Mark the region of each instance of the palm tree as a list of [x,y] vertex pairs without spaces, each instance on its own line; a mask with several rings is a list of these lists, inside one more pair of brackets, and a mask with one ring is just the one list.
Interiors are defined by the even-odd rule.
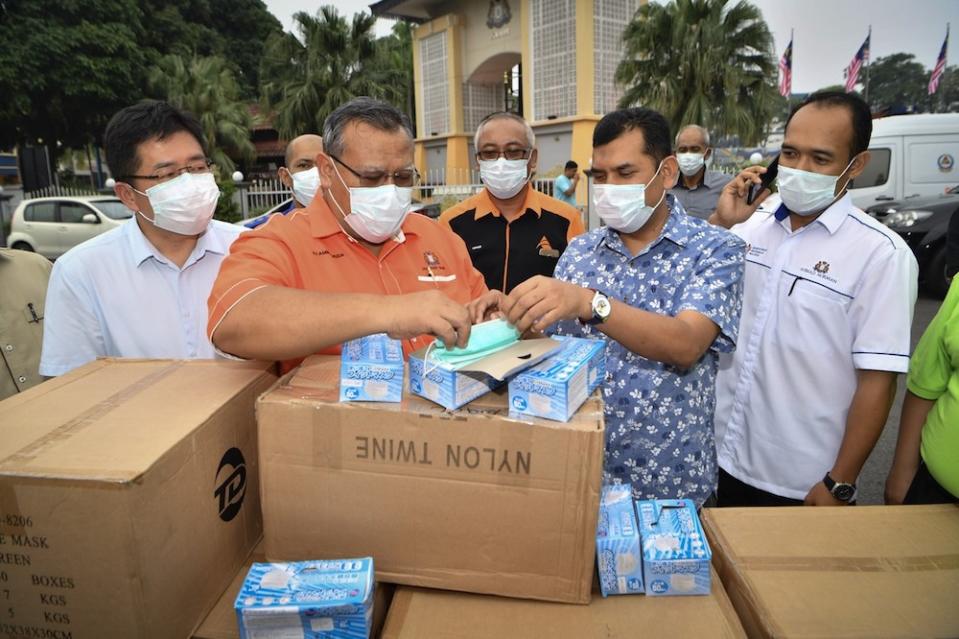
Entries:
[[325,119],[335,108],[357,96],[364,95],[389,101],[404,109],[412,74],[406,75],[390,61],[395,58],[387,47],[378,47],[373,35],[374,15],[356,13],[350,23],[331,6],[323,6],[315,17],[303,11],[293,17],[300,34],[299,38],[292,33],[275,34],[267,40],[260,68],[261,98],[266,111],[273,113],[273,123],[282,138],[288,139],[304,133],[320,132]]
[[659,111],[666,117],[674,131],[686,124],[695,123],[724,135],[738,135],[744,144],[753,144],[763,137],[763,132],[776,108],[777,67],[773,51],[772,37],[759,9],[744,0],[673,0],[666,4],[647,3],[640,8],[624,32],[625,55],[616,72],[616,80],[627,88],[620,106],[644,105]]
[[177,54],[172,54],[163,57],[149,75],[148,84],[153,92],[178,108],[191,112],[200,122],[209,147],[210,157],[224,174],[229,175],[236,167],[235,160],[251,160],[255,155],[255,149],[250,138],[250,128],[252,121],[248,106],[241,98],[241,88],[232,70],[224,59],[218,56],[194,57],[188,60]]

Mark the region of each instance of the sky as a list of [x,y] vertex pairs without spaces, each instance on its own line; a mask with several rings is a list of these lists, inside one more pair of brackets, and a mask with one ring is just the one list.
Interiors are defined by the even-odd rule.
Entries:
[[[848,65],[865,38],[870,24],[872,28],[871,60],[897,52],[911,53],[930,71],[936,60],[945,34],[946,23],[950,22],[959,29],[959,0],[751,0],[761,10],[774,37],[776,58],[780,57],[789,41],[791,28],[795,31],[793,66],[793,91],[799,93],[809,92],[830,85],[843,83],[843,69]],[[267,6],[288,31],[292,29],[292,15],[297,11],[315,12],[323,4],[333,4],[345,15],[368,10],[369,0],[319,0],[315,2],[300,0],[264,0]],[[959,64],[959,40],[953,38],[949,64]],[[376,30],[378,36],[389,33],[389,21],[379,20]]]

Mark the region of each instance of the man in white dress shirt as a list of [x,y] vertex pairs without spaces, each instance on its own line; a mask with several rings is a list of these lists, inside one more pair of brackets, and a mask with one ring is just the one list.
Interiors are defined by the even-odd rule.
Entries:
[[822,91],[808,97],[789,118],[780,155],[776,197],[764,191],[751,206],[745,202],[747,189],[760,182],[763,167],[747,168],[724,189],[711,221],[727,227],[746,241],[746,269],[739,346],[733,354],[721,356],[717,380],[716,437],[720,474],[717,493],[719,506],[780,505],[838,505],[855,503],[857,478],[884,427],[895,392],[897,374],[908,370],[912,316],[917,292],[917,265],[913,254],[901,238],[854,206],[846,189],[868,164],[872,126],[870,109],[857,95]]
[[212,220],[219,193],[207,155],[202,130],[196,119],[164,102],[145,101],[117,112],[108,124],[103,138],[107,161],[116,182],[115,193],[135,215],[121,226],[72,248],[55,263],[47,292],[40,374],[47,376],[61,375],[98,357],[167,358],[214,358],[214,349],[206,335],[207,299],[221,263],[242,228]]

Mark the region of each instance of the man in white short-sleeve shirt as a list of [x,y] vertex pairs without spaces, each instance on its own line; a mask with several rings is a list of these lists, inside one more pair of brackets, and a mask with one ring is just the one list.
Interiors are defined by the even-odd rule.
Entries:
[[712,221],[728,227],[747,242],[746,269],[739,349],[721,359],[717,382],[716,435],[720,475],[717,494],[719,506],[778,505],[841,505],[855,502],[857,477],[883,429],[895,392],[897,374],[908,370],[912,316],[917,292],[917,263],[905,241],[853,205],[846,188],[868,163],[871,120],[867,104],[852,94],[823,92],[810,96],[789,118],[780,157],[776,197],[764,191],[751,206],[746,203],[747,188],[760,182],[762,167],[748,168],[724,189]]

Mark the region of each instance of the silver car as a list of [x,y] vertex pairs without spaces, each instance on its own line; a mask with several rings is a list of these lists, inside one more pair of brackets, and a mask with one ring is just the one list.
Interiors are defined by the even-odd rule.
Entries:
[[11,248],[36,252],[50,259],[55,259],[71,248],[95,236],[117,227],[135,214],[114,196],[61,196],[30,199],[22,201],[13,213],[10,233],[6,241]]

